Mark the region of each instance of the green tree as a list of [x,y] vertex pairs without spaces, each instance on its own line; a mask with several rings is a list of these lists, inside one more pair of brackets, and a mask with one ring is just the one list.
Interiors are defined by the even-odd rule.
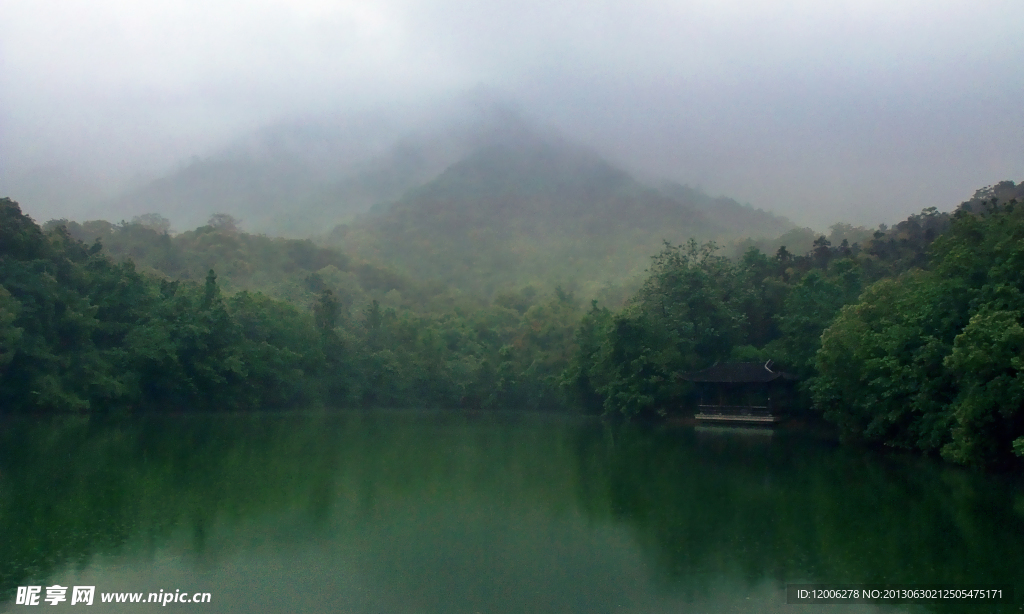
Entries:
[[1024,319],[1024,209],[1011,202],[1003,206],[992,205],[977,213],[961,207],[947,232],[933,241],[928,271],[913,271],[868,287],[857,304],[846,307],[822,337],[822,346],[817,355],[818,376],[811,383],[814,399],[827,418],[837,423],[845,436],[901,447],[941,453],[950,460],[967,465],[988,466],[1006,462],[1024,446],[1018,441],[1024,433],[1021,405],[1021,323]]
[[0,286],[0,381],[3,381],[3,373],[12,360],[18,348],[23,331],[14,324],[17,318],[20,305],[3,286]]
[[1021,437],[1024,433],[1024,329],[1021,325],[1021,312],[996,311],[976,314],[954,342],[953,350],[945,359],[945,365],[958,383],[959,392],[950,409],[954,422],[951,441],[943,446],[942,453],[948,459],[964,464],[991,465],[1015,445],[1019,455]]
[[828,274],[815,270],[809,272],[790,290],[781,309],[775,317],[780,335],[778,339],[768,345],[767,350],[772,357],[803,379],[815,374],[815,356],[821,345],[821,333],[830,325],[842,307],[856,300],[860,292],[859,274],[853,262],[849,260],[835,261]]
[[[563,374],[562,381],[584,397],[591,396],[588,388],[601,397],[605,412],[620,412],[631,415],[654,411],[661,412],[680,403],[689,388],[678,377],[678,373],[705,367],[730,355],[734,346],[742,344],[747,321],[743,309],[748,292],[737,284],[740,277],[730,260],[716,255],[717,247],[714,243],[699,244],[692,239],[687,245],[667,245],[653,259],[646,281],[625,310],[608,318],[594,308],[585,324],[589,329],[579,333],[581,351],[588,353],[570,360],[571,370]],[[604,337],[598,345],[593,338],[595,333]],[[601,321],[600,331],[592,328]]]

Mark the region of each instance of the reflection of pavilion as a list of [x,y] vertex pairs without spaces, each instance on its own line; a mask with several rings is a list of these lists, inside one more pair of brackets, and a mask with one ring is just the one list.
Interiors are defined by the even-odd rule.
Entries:
[[682,375],[681,379],[695,383],[698,387],[700,399],[695,417],[698,421],[728,424],[773,424],[781,421],[780,413],[792,395],[792,388],[796,378],[789,374],[771,369],[771,360],[766,363],[732,363],[718,364],[703,370]]

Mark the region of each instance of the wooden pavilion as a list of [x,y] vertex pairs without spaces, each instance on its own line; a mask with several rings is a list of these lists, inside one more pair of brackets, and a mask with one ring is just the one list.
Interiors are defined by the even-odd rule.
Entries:
[[769,361],[765,363],[730,363],[718,364],[703,370],[681,375],[682,380],[696,383],[699,393],[698,411],[694,417],[700,422],[708,423],[757,424],[774,424],[781,421],[781,414],[792,397],[792,392],[796,377],[785,372],[773,370]]

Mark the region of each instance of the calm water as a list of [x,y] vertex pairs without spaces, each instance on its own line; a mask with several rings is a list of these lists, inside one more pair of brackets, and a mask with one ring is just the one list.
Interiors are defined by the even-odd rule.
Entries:
[[[604,424],[566,417],[378,411],[334,414],[279,414],[145,417],[111,421],[80,419],[25,419],[0,421],[0,611],[36,611],[13,603],[18,585],[95,585],[98,592],[209,591],[211,604],[166,606],[177,611],[226,612],[481,613],[965,611],[962,602],[948,607],[786,606],[785,584],[803,582],[1016,582],[1016,604],[970,610],[1020,612],[1024,588],[1024,487],[1009,478],[978,475],[923,459],[841,448],[799,432],[772,433]],[[159,605],[101,604],[99,596],[88,612],[154,610]]]

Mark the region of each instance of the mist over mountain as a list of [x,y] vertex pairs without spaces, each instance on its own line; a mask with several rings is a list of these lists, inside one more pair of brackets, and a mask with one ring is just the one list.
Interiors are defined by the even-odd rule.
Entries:
[[482,296],[526,284],[576,286],[590,295],[640,275],[664,241],[679,243],[692,238],[728,241],[742,237],[774,238],[795,227],[789,220],[722,196],[713,197],[691,187],[668,182],[652,188],[595,151],[524,115],[512,101],[482,89],[445,105],[400,118],[383,113],[338,119],[323,117],[268,126],[171,172],[96,206],[85,219],[129,220],[152,213],[165,217],[179,232],[202,226],[215,213],[231,215],[249,232],[297,238],[318,236],[328,245],[417,277],[449,284]]
[[[206,157],[195,157],[188,163],[166,175],[139,186],[95,207],[93,211],[97,217],[130,217],[155,211],[169,218],[176,228],[187,229],[201,225],[213,213],[226,213],[243,220],[250,229],[276,234],[270,224],[284,213],[309,200],[315,200],[318,194],[341,181],[353,181],[368,170],[369,161],[381,158],[394,138],[387,125],[342,126],[316,121],[300,121],[271,126],[239,140]],[[370,205],[343,199],[339,216]],[[372,192],[362,200],[374,200],[377,195]]]
[[664,195],[678,202],[689,206],[706,216],[714,224],[721,228],[725,236],[730,238],[744,236],[774,237],[785,233],[795,228],[795,224],[787,218],[747,204],[742,204],[735,200],[724,196],[713,197],[696,188],[669,182],[662,185],[659,189]]
[[794,226],[786,220],[723,198],[714,198],[682,185],[661,191],[644,185],[594,152],[558,136],[522,132],[474,151],[423,186],[413,189],[391,206],[378,208],[373,214],[334,229],[324,241],[361,257],[389,263],[416,277],[434,279],[485,295],[523,283],[558,283],[591,295],[641,273],[664,241],[678,243],[686,240],[784,232]]
[[296,120],[271,125],[237,140],[205,157],[196,156],[171,172],[90,207],[85,217],[125,219],[154,211],[168,218],[180,230],[200,226],[214,213],[226,213],[242,220],[247,229],[274,235],[309,236],[366,211],[374,205],[394,202],[410,189],[422,185],[440,174],[444,169],[480,147],[503,142],[543,128],[523,118],[513,103],[493,92],[477,89],[446,103],[422,109],[381,111],[377,113]]
[[[63,192],[78,190],[83,213],[68,216],[78,219],[128,220],[152,212],[168,218],[176,230],[200,227],[213,213],[229,213],[249,231],[298,238],[318,235],[340,223],[351,223],[372,209],[408,209],[414,201],[445,198],[470,224],[488,225],[484,217],[502,224],[503,201],[514,202],[524,216],[509,228],[523,229],[527,219],[548,227],[548,216],[573,218],[585,232],[601,232],[592,226],[608,223],[610,232],[624,219],[629,229],[656,229],[668,210],[677,211],[679,203],[704,215],[718,229],[702,228],[701,235],[736,235],[755,231],[760,236],[776,236],[793,227],[789,220],[745,206],[727,197],[712,197],[696,189],[669,182],[654,190],[643,188],[627,172],[522,111],[514,101],[499,92],[481,88],[428,108],[300,119],[270,125],[238,139],[204,157],[196,156],[161,177],[139,183],[113,198],[81,187],[81,178]],[[50,193],[63,185],[50,181]],[[441,182],[426,188],[434,178]]]

